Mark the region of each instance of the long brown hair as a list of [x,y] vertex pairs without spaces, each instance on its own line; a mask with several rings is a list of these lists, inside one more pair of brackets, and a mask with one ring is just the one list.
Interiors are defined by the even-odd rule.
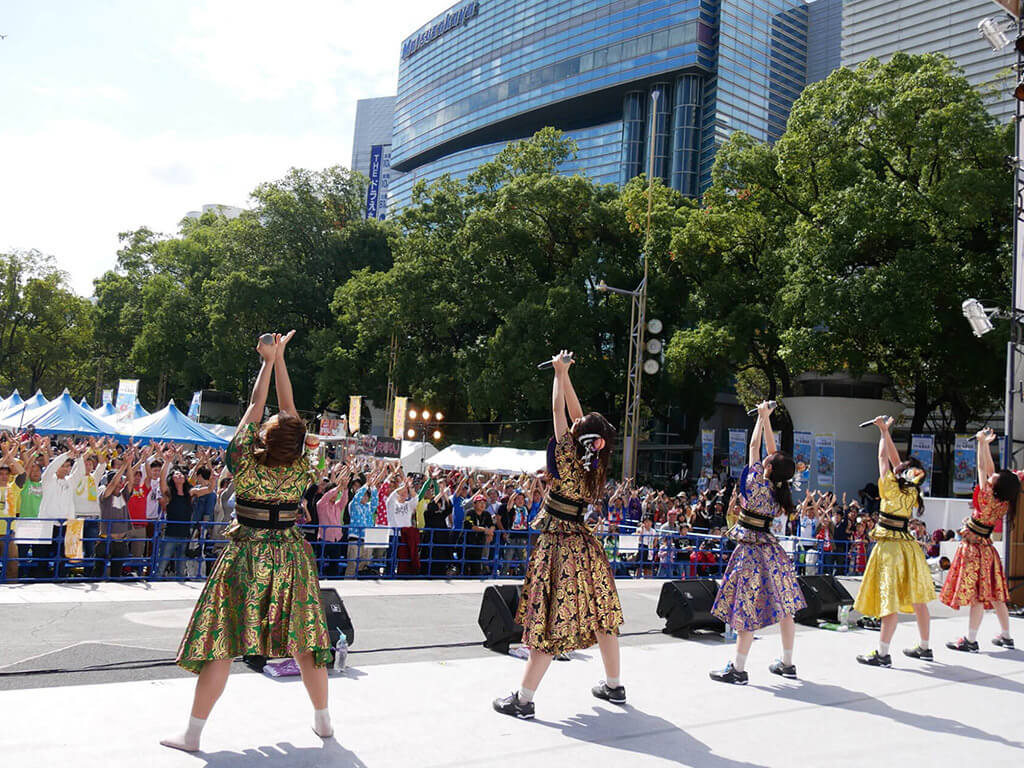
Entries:
[[305,447],[306,425],[302,419],[288,413],[279,413],[266,420],[260,432],[254,452],[256,462],[268,467],[288,466],[294,463],[301,457]]
[[[593,502],[602,494],[607,477],[607,472],[617,433],[615,429],[600,413],[592,412],[582,417],[573,427],[572,431],[578,455],[584,462],[583,489],[589,502]],[[593,450],[588,439],[585,445],[579,438],[586,435],[597,435],[604,440],[604,445],[597,451]]]

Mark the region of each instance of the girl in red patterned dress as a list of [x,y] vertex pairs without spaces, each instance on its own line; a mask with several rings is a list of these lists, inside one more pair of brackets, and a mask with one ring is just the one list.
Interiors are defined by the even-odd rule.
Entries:
[[1020,486],[1018,475],[1009,469],[995,470],[990,447],[996,436],[990,428],[976,433],[978,484],[974,491],[972,515],[966,519],[961,530],[962,540],[957,550],[940,596],[942,602],[957,610],[964,604],[970,606],[968,635],[945,644],[949,649],[966,652],[978,652],[977,634],[986,609],[995,609],[1002,632],[992,642],[997,646],[1013,650],[1014,643],[1009,634],[1009,619],[1007,607],[1008,589],[1000,558],[990,539],[991,531],[1005,515],[1007,534],[1013,523]]

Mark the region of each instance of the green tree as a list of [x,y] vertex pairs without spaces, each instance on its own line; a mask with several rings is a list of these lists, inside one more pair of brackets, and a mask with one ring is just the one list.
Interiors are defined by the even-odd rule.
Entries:
[[916,405],[912,430],[921,431],[929,414],[944,405],[955,411],[958,430],[998,397],[1003,366],[998,339],[974,340],[958,309],[968,295],[992,296],[1009,283],[1007,179],[1001,169],[1008,142],[1007,130],[995,127],[976,92],[945,57],[897,55],[885,65],[873,60],[853,70],[840,68],[824,81],[807,88],[792,110],[785,135],[771,147],[738,132],[720,149],[704,208],[674,232],[673,249],[696,288],[691,298],[693,324],[673,337],[667,356],[675,372],[697,371],[722,383],[734,372],[749,395],[790,395],[794,373],[846,371],[854,375],[875,372],[890,376],[899,394]]

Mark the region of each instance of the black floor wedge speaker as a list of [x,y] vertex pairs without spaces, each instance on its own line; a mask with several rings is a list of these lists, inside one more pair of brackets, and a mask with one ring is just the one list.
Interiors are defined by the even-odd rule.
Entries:
[[819,619],[837,623],[840,606],[852,606],[854,602],[853,598],[840,581],[831,575],[805,575],[798,577],[798,582],[808,606],[797,612],[794,618],[800,624],[815,625]]
[[515,616],[522,588],[518,585],[493,585],[487,587],[483,593],[478,622],[485,637],[484,647],[506,655],[512,643],[518,643],[522,641],[523,628],[515,623]]
[[[340,596],[334,588],[320,588],[320,595],[321,604],[324,611],[327,625],[332,653],[331,663],[333,664],[333,651],[343,633],[346,638],[346,643],[350,648],[354,642],[354,629],[350,618]],[[247,655],[242,657],[244,663],[257,672],[262,672],[268,660],[266,656],[256,655]]]
[[657,615],[667,621],[663,631],[667,634],[687,638],[694,630],[707,629],[720,632],[724,630],[724,623],[710,613],[718,591],[717,583],[712,579],[671,580],[663,585],[657,608]]

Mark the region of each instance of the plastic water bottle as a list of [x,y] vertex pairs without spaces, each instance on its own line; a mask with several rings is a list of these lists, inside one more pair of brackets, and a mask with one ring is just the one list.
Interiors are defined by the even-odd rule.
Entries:
[[333,668],[336,671],[342,671],[346,666],[348,651],[348,646],[346,637],[343,632],[340,636],[335,648],[335,654]]
[[839,606],[838,613],[838,624],[849,628],[851,607],[847,605]]
[[830,630],[831,631],[846,632],[850,629],[846,624],[842,624],[829,622],[822,622],[818,624],[819,628]]
[[730,624],[726,623],[725,628],[723,635],[723,641],[726,643],[735,643],[737,637],[737,633],[734,627]]

